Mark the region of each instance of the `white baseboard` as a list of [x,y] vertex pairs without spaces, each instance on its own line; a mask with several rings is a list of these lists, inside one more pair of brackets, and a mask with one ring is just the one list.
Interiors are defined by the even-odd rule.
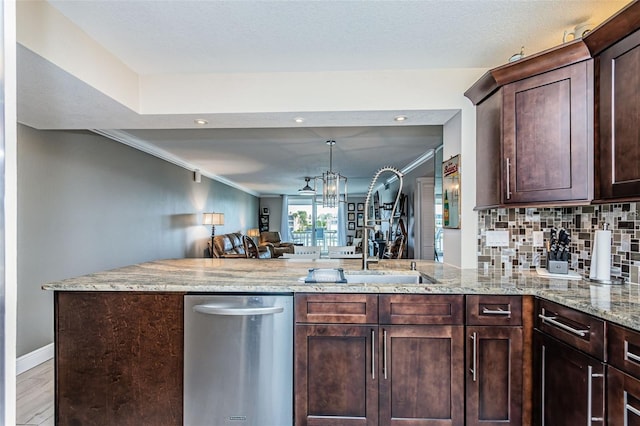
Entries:
[[36,366],[53,358],[55,353],[54,350],[54,342],[49,344],[24,355],[17,358],[16,363],[16,374],[18,375]]

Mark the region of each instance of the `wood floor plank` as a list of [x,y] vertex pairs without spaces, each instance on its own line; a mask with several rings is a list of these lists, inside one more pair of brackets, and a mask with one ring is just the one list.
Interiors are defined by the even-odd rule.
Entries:
[[54,424],[54,377],[53,360],[49,360],[17,376],[16,401],[16,415],[17,425],[29,425],[46,426]]

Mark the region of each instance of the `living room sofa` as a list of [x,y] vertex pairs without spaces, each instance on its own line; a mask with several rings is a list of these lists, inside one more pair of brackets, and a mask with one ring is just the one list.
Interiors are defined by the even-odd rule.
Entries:
[[257,246],[251,238],[240,233],[230,233],[226,234],[216,235],[213,242],[213,258],[269,258],[273,257],[270,247],[266,246]]

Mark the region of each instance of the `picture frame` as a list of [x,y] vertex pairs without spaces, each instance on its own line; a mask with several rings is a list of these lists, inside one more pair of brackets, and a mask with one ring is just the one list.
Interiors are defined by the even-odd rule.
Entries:
[[362,229],[357,229],[355,234],[355,238],[362,238]]
[[268,207],[263,207],[262,210],[262,214],[264,215],[268,215],[270,214],[269,209]]
[[357,203],[357,211],[364,211],[364,203]]
[[357,212],[357,221],[356,225],[358,228],[362,228],[364,225],[364,214],[363,212],[359,212],[358,214]]
[[447,160],[442,163],[443,189],[442,197],[443,213],[443,228],[461,229],[460,210],[461,203],[460,198],[461,178],[460,155],[456,155]]
[[348,230],[355,230],[356,226],[355,228],[355,222],[348,222]]
[[[348,215],[348,221],[353,222],[355,222],[355,213],[353,212],[349,212]],[[354,225],[355,227],[355,224]]]
[[348,211],[355,211],[355,203],[348,203]]

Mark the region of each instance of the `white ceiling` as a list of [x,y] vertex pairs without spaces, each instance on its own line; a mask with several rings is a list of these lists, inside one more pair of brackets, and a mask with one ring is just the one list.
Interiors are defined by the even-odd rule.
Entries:
[[[138,76],[170,74],[400,70],[417,70],[433,68],[491,68],[502,64],[523,45],[528,54],[560,44],[564,30],[585,22],[599,23],[629,2],[623,1],[550,0],[366,1],[259,1],[107,0],[48,0],[51,5]],[[410,112],[413,120],[401,125],[390,125],[390,114],[405,112],[401,109],[389,111],[304,112],[315,127],[291,126],[291,113],[222,114],[211,116],[207,129],[184,129],[184,114],[143,115],[135,112],[83,81],[83,77],[72,75],[23,46],[18,46],[18,121],[37,128],[76,128],[103,129],[112,136],[184,164],[223,178],[257,194],[293,193],[304,184],[303,177],[320,173],[328,168],[327,139],[336,139],[334,169],[349,177],[350,190],[363,193],[373,172],[382,165],[401,167],[441,143],[441,128],[429,125],[444,123],[457,112],[446,108]]]

